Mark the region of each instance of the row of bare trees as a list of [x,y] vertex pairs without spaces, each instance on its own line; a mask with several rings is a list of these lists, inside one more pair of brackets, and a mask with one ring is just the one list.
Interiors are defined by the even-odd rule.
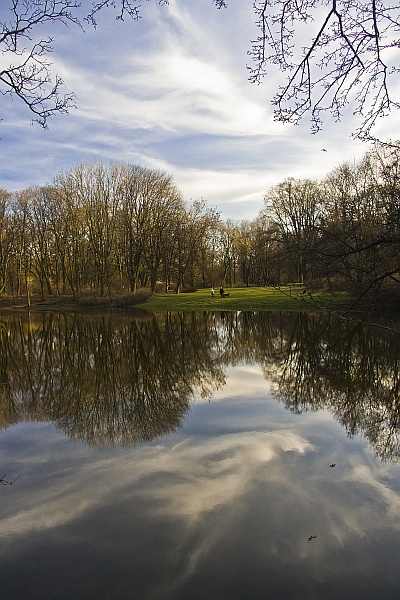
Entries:
[[149,287],[154,291],[159,280],[168,288],[172,280],[177,290],[187,285],[194,286],[199,272],[206,277],[206,266],[210,261],[206,244],[219,223],[219,214],[207,208],[203,201],[193,202],[189,207],[170,177],[162,172],[124,163],[112,163],[108,165],[81,165],[69,172],[59,174],[50,186],[30,188],[14,194],[1,192],[0,239],[0,289],[7,294],[18,295],[31,291],[40,291],[41,296],[68,293],[77,298],[85,289],[97,290],[102,295],[107,292],[127,290],[134,291],[139,287]]
[[322,182],[289,178],[268,190],[264,198],[264,208],[254,220],[237,223],[227,222],[221,227],[219,244],[220,252],[219,259],[227,285],[302,283],[308,286],[345,289],[356,293],[357,298],[395,290],[400,282],[400,168],[399,153],[396,149],[378,145],[358,162],[342,164],[329,173]]
[[270,240],[274,240],[275,263],[278,267],[277,278],[294,281],[323,283],[328,287],[345,287],[357,293],[357,297],[396,290],[400,279],[400,170],[399,153],[396,149],[378,145],[358,162],[353,164],[345,163],[333,170],[323,182],[303,181],[289,179],[272,189],[265,197],[266,207],[263,218],[269,219]]
[[254,284],[299,282],[311,286],[351,290],[358,300],[367,297],[397,294],[400,281],[400,152],[394,147],[377,145],[358,162],[342,164],[329,173],[322,182],[289,178],[268,190],[264,198],[264,207],[255,220],[236,224],[228,221],[221,229],[220,246],[224,278],[228,284]]
[[85,290],[95,290],[101,295],[135,290],[142,287],[179,291],[224,283],[227,287],[300,282],[309,285],[355,289],[360,297],[398,282],[400,246],[400,164],[397,149],[378,146],[357,163],[340,165],[321,181],[287,179],[266,192],[264,208],[253,221],[222,221],[218,213],[201,200],[187,204],[169,176],[163,172],[124,163],[81,165],[68,172],[58,174],[50,186],[30,188],[11,194],[4,190],[0,192],[0,291],[7,296],[38,292],[42,295],[71,294],[76,298]]

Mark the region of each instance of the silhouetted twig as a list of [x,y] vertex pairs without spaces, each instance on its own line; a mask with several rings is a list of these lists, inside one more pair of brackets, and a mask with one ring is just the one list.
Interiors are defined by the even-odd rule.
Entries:
[[5,479],[6,475],[6,473],[4,476],[0,478],[0,483],[3,485],[14,485],[12,484],[16,482],[15,481],[19,478],[19,475],[16,477],[14,481],[8,481]]

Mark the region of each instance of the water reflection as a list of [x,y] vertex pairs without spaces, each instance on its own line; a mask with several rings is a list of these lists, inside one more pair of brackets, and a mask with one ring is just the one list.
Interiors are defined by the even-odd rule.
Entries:
[[[162,314],[144,320],[51,315],[25,320],[18,317],[2,319],[0,356],[1,410],[0,454],[4,472],[16,485],[0,487],[0,576],[2,597],[11,600],[69,600],[73,598],[116,600],[138,598],[157,600],[263,600],[270,597],[281,600],[355,598],[388,600],[399,597],[398,557],[400,550],[400,466],[381,457],[397,459],[396,428],[398,339],[387,333],[313,315],[244,314]],[[373,454],[359,432],[363,433],[380,456]]]
[[121,446],[146,442],[179,429],[196,394],[208,399],[225,384],[226,371],[229,366],[258,363],[262,368],[265,376],[272,384],[273,393],[290,411],[298,413],[328,409],[352,436],[362,432],[381,459],[397,460],[400,455],[399,429],[400,424],[399,377],[400,340],[398,334],[336,319],[325,315],[258,313],[163,313],[144,319],[103,316],[99,318],[54,314],[28,317],[2,317],[0,333],[0,424],[5,428],[20,421],[51,421],[72,439],[80,439],[93,446]]

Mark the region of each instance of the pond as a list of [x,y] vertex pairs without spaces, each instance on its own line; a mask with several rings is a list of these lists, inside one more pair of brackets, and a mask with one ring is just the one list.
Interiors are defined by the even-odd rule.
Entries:
[[0,576],[2,597],[8,600],[134,599],[164,600],[355,599],[398,598],[400,587],[398,560],[400,553],[400,401],[399,394],[400,334],[321,314],[245,313],[167,313],[144,316],[93,316],[49,314],[0,318],[0,476],[4,475],[0,489]]

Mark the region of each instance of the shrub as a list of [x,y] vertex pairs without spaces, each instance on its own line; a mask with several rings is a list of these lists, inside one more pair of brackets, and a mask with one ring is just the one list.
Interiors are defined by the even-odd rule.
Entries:
[[141,288],[135,292],[119,296],[109,296],[85,295],[78,300],[78,305],[82,308],[96,308],[119,309],[127,309],[136,305],[144,303],[152,297],[152,292],[146,288]]

